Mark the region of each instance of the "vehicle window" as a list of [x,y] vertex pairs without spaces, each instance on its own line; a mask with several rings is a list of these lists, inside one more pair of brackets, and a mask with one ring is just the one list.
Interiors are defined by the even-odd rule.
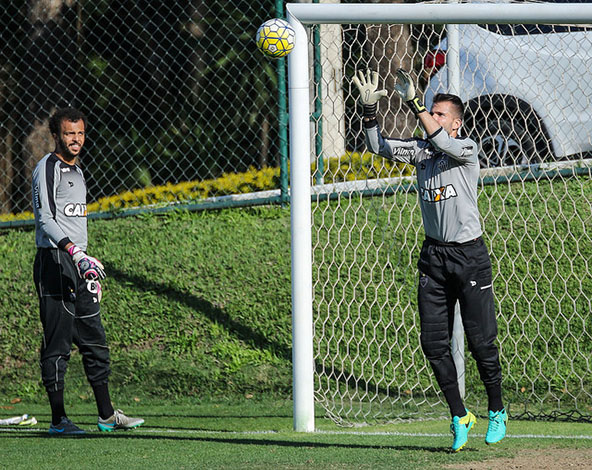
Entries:
[[[491,24],[481,24],[480,27],[497,34],[509,36],[518,35],[546,34],[582,31],[592,31],[592,25],[560,25],[514,24],[499,25]],[[592,0],[544,0],[540,3],[592,3]],[[516,3],[525,3],[530,0],[516,0]]]
[[561,33],[583,31],[592,31],[592,25],[548,25],[526,24],[480,24],[479,26],[493,33],[508,36]]

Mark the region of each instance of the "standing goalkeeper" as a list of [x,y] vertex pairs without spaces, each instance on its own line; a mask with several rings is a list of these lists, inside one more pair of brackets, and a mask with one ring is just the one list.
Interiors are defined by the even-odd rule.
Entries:
[[109,351],[100,317],[101,281],[105,276],[102,263],[87,254],[86,184],[81,168],[76,164],[85,141],[86,117],[75,108],[62,108],[49,119],[49,128],[55,142],[55,150],[41,159],[34,170],[32,185],[37,251],[34,263],[34,280],[39,299],[43,336],[40,361],[42,380],[48,394],[52,415],[49,431],[51,435],[74,435],[85,433],[67,417],[64,405],[64,379],[72,345],[76,344],[81,354],[85,372],[94,393],[99,414],[98,427],[100,431],[135,428],[143,423],[142,419],[128,417],[112,407],[108,386],[108,378],[110,374]]
[[460,393],[451,348],[451,339],[455,305],[458,300],[470,351],[475,359],[488,396],[489,423],[485,440],[487,444],[497,443],[505,437],[507,422],[507,414],[502,402],[501,383],[501,371],[498,349],[496,345],[497,327],[492,286],[492,272],[490,258],[483,239],[477,202],[477,186],[479,174],[478,149],[474,140],[457,136],[463,120],[464,107],[458,95],[436,94],[430,113],[417,97],[410,76],[403,70],[398,70],[395,89],[419,120],[427,135],[426,139],[399,139],[383,138],[376,117],[378,100],[387,94],[386,90],[378,90],[378,72],[359,73],[353,80],[359,91],[363,109],[363,125],[369,150],[388,159],[415,165],[420,205],[426,237],[421,250],[418,265],[419,273],[418,300],[421,328],[421,345],[449,406],[452,418],[451,431],[454,437],[452,449],[456,453],[466,445],[469,431],[476,422],[475,416],[465,408]]

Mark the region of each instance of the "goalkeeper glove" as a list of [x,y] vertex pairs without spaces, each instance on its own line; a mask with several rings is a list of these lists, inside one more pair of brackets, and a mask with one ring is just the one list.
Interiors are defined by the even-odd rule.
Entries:
[[86,280],[86,283],[88,291],[92,294],[96,295],[96,297],[99,303],[101,302],[102,298],[102,291],[103,293],[102,287],[99,281],[97,280]]
[[417,96],[411,77],[404,69],[397,69],[397,81],[394,88],[401,98],[409,107],[416,117],[420,113],[427,110],[426,108]]
[[378,78],[379,80],[378,72],[367,70],[365,76],[363,72],[358,72],[358,76],[354,76],[352,80],[358,89],[360,94],[360,99],[363,106],[363,116],[366,118],[373,119],[376,117],[377,109],[377,104],[380,98],[387,95],[387,90],[377,90],[378,86]]
[[105,277],[104,267],[100,261],[93,257],[89,256],[76,245],[72,245],[68,250],[69,253],[80,277],[86,280],[91,280],[104,279]]

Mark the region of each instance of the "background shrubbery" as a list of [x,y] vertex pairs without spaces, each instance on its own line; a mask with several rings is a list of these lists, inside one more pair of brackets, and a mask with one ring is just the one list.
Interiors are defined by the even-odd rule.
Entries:
[[[88,204],[88,212],[110,212],[139,207],[165,206],[177,203],[194,203],[209,197],[255,192],[277,189],[280,185],[280,167],[268,167],[261,169],[252,167],[242,173],[224,173],[220,178],[183,182],[175,184],[170,183],[160,186],[149,186],[101,198],[94,202]],[[363,178],[384,178],[411,175],[411,166],[395,163],[368,153],[348,153],[340,158],[326,159],[324,173],[325,181],[336,182],[351,181]],[[27,220],[33,219],[33,213],[28,211],[15,214],[0,214],[0,221]],[[317,170],[314,163],[311,167],[311,175]]]

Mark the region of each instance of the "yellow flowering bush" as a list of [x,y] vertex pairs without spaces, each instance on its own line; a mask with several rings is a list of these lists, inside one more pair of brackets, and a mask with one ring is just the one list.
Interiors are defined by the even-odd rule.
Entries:
[[172,203],[189,203],[210,197],[267,190],[279,187],[279,181],[280,173],[279,168],[266,168],[259,170],[252,168],[243,173],[225,173],[220,178],[197,181],[182,182],[175,184],[168,183],[162,186],[154,186],[128,191],[111,196],[102,198],[95,202],[88,205],[88,212],[99,212],[158,205],[168,205]]
[[0,222],[9,221],[31,220],[35,218],[33,212],[27,211],[25,211],[20,213],[14,214],[0,214]]
[[[413,166],[394,162],[375,155],[369,152],[362,153],[358,152],[347,152],[343,157],[337,158],[324,159],[323,178],[325,182],[340,182],[367,179],[387,178],[412,175]],[[313,165],[313,172],[316,171],[316,165]]]
[[[88,212],[107,212],[149,206],[165,206],[175,203],[191,203],[210,197],[277,189],[280,185],[280,170],[277,166],[258,169],[252,167],[244,173],[226,173],[218,178],[199,181],[191,181],[136,189],[101,198],[87,206]],[[324,181],[338,182],[365,179],[384,178],[411,175],[411,166],[395,163],[369,153],[348,152],[343,157],[324,159]],[[16,214],[0,214],[0,221],[32,220],[33,212],[27,211]],[[316,170],[316,163],[311,168],[311,176]]]

